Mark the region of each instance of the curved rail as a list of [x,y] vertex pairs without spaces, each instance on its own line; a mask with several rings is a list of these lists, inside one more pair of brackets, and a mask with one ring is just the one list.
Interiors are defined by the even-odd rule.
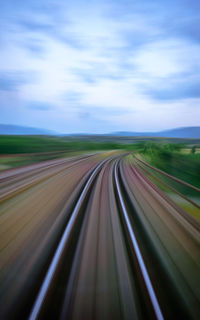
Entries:
[[[171,260],[168,265],[168,257],[172,257],[176,263],[173,254],[173,236],[169,238],[172,244],[165,248],[168,237],[172,230],[180,230],[177,234],[185,230],[181,224],[180,228],[165,230],[159,227],[165,226],[165,218],[170,211],[165,209],[165,201],[161,202],[163,207],[156,206],[158,197],[147,187],[148,193],[144,193],[144,197],[140,197],[143,191],[142,180],[139,175],[134,177],[132,167],[123,166],[121,159],[123,155],[109,157],[92,167],[78,187],[72,202],[62,209],[62,212],[67,213],[67,219],[61,219],[62,228],[54,229],[51,236],[57,233],[52,249],[45,264],[40,263],[38,267],[42,272],[31,281],[36,283],[31,290],[27,305],[24,308],[25,303],[19,311],[22,315],[24,310],[29,320],[56,318],[61,315],[60,319],[71,319],[94,318],[96,313],[101,318],[99,310],[114,310],[117,319],[129,319],[134,318],[163,320],[179,313],[181,318],[185,318],[187,314],[193,314],[188,306],[184,307],[186,301],[179,292],[179,288],[185,288],[188,283],[181,279],[174,282],[175,276],[184,269],[178,268],[179,264],[171,269]],[[150,218],[158,215],[155,225],[160,234],[156,234],[146,218],[146,212],[149,213]],[[190,293],[188,288],[188,296],[192,302],[192,309],[196,304],[196,291]],[[148,212],[149,207],[142,202],[148,194],[150,206],[155,199],[155,206]],[[160,220],[159,211],[163,211],[163,218],[159,226],[156,222]],[[196,243],[191,242],[187,247],[196,249]],[[83,318],[82,310],[88,310],[89,312]],[[37,257],[44,252],[46,247],[44,245]],[[169,227],[174,226],[174,221],[169,220]],[[192,264],[195,278],[198,273]],[[106,291],[102,290],[102,284],[106,284]],[[186,235],[181,233],[180,241]],[[180,252],[182,255],[182,247],[179,245]],[[87,309],[85,300],[89,301]],[[63,202],[67,197],[63,194]],[[24,292],[29,291],[29,285]],[[147,211],[143,214],[143,207]],[[105,319],[109,319],[110,312]],[[90,310],[93,312],[90,318]],[[119,305],[118,310],[115,305]],[[102,295],[100,298],[99,291]]]
[[123,213],[125,222],[128,230],[132,245],[138,261],[144,281],[154,310],[157,319],[160,320],[164,320],[157,298],[155,293],[147,270],[141,253],[138,244],[133,230],[131,224],[126,208],[122,195],[120,187],[119,182],[117,171],[118,161],[115,165],[115,173],[114,171],[115,180],[117,191],[118,196],[120,201],[120,205]]
[[42,308],[43,303],[47,294],[51,284],[63,252],[69,240],[70,236],[72,232],[78,215],[81,207],[83,203],[84,199],[87,194],[89,188],[99,170],[102,166],[107,160],[107,159],[103,161],[94,169],[94,170],[88,180],[84,188],[74,209],[72,213],[68,223],[64,231],[63,235],[55,253],[44,280],[38,294],[30,315],[28,320],[36,320],[38,317]]

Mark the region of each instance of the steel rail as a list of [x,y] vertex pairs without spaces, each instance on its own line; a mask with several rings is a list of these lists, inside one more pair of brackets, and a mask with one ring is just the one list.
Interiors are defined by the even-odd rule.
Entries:
[[28,319],[31,320],[36,320],[38,317],[42,308],[43,303],[47,294],[51,284],[61,257],[69,239],[77,218],[79,212],[91,183],[99,170],[102,166],[109,159],[105,159],[96,167],[90,176],[78,200],[65,229],[59,244],[54,255],[47,272],[36,299]]
[[161,310],[155,293],[152,284],[146,267],[141,253],[132,227],[131,224],[122,195],[120,187],[119,182],[117,171],[117,167],[119,163],[119,160],[115,165],[114,175],[115,177],[115,181],[117,192],[119,198],[120,204],[124,217],[124,218],[128,231],[134,251],[136,255],[137,259],[144,281],[146,287],[148,292],[149,297],[151,302],[157,319],[160,320],[164,320],[164,318]]

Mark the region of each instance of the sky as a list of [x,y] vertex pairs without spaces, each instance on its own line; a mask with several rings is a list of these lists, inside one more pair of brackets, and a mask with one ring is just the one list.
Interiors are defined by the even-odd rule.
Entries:
[[66,0],[0,0],[0,123],[37,127],[64,133],[103,133],[117,131],[158,131],[178,127],[200,125],[200,0]]

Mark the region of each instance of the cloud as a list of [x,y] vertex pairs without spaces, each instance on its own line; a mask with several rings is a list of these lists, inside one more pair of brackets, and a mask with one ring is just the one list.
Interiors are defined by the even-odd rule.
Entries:
[[35,78],[33,72],[27,72],[9,71],[3,71],[5,72],[0,72],[0,91],[13,91],[17,90],[23,85],[31,82]]
[[90,113],[85,111],[82,111],[78,113],[78,114],[81,119],[88,120],[91,116],[91,114]]
[[26,49],[30,51],[34,56],[42,56],[40,57],[44,56],[44,48],[41,44],[37,43],[39,44],[33,42],[27,43],[25,45]]
[[144,85],[142,89],[143,93],[154,99],[155,99],[161,102],[164,101],[177,100],[177,101],[181,100],[183,101],[187,99],[200,98],[200,77],[197,68],[196,72],[191,73],[191,72],[184,72],[176,75],[176,77],[170,77],[162,79],[162,78],[158,79],[154,79],[151,83],[149,81],[146,86]]
[[47,103],[41,102],[36,101],[38,102],[33,102],[29,103],[28,107],[31,109],[35,110],[44,111],[50,110],[54,107],[52,105]]
[[11,91],[17,88],[19,84],[19,81],[15,79],[8,77],[1,76],[0,79],[0,90],[3,91]]
[[189,16],[186,17],[180,18],[177,22],[177,20],[172,21],[171,23],[167,25],[166,32],[168,34],[173,34],[180,38],[186,39],[187,40],[191,42],[198,43],[199,45],[200,41],[200,28],[199,30],[200,22],[200,17]]
[[18,21],[18,24],[25,29],[29,30],[28,31],[38,32],[43,32],[52,33],[52,32],[54,29],[54,25],[50,23],[43,23],[32,20],[24,20],[22,21]]
[[158,89],[153,89],[148,91],[149,95],[158,100],[176,100],[185,99],[196,98],[200,98],[200,80],[199,83],[189,84],[187,83],[177,84],[174,86],[169,87],[162,89],[156,88]]
[[[135,129],[140,130],[161,129],[160,118],[165,118],[168,126],[179,117],[177,112],[184,109],[179,118],[184,126],[189,118],[186,110],[193,110],[194,122],[197,118],[197,108],[199,96],[200,45],[199,40],[200,35],[198,26],[200,17],[198,1],[179,0],[166,2],[158,0],[131,1],[111,0],[88,1],[84,0],[66,1],[39,0],[23,1],[8,0],[3,2],[0,14],[1,29],[5,31],[1,33],[0,86],[4,105],[10,107],[15,106],[15,112],[20,111],[20,121],[28,121],[30,125],[40,127],[45,123],[55,130],[69,131],[86,130],[106,131],[127,129],[131,130]],[[9,113],[5,113],[4,109],[5,118],[9,118]],[[175,113],[171,108],[178,108]]]

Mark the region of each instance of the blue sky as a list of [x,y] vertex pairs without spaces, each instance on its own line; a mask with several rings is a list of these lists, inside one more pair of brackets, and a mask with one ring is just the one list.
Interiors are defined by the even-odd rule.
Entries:
[[1,0],[0,7],[0,123],[14,124],[39,127],[66,133],[79,132],[88,132],[101,133],[121,130],[142,131],[156,131],[175,127],[200,125],[200,0],[194,0],[94,0],[22,0]]

